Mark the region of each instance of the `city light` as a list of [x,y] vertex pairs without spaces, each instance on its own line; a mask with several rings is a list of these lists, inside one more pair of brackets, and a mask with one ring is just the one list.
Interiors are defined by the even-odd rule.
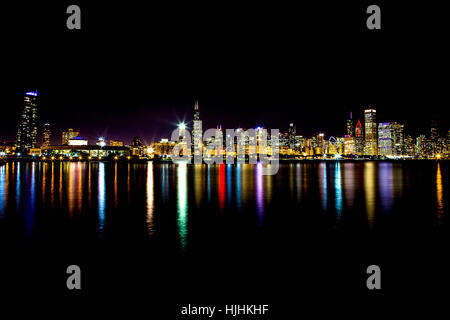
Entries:
[[182,122],[178,124],[178,128],[181,130],[185,130],[186,128],[186,124],[183,122]]

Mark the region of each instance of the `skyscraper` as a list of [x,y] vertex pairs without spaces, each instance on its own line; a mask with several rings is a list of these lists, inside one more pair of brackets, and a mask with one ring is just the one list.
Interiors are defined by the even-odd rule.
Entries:
[[289,147],[291,150],[295,150],[296,138],[296,128],[293,123],[290,123],[289,129],[288,131]]
[[202,122],[200,119],[200,114],[199,109],[198,100],[195,101],[194,111],[193,130],[192,134],[193,148],[194,157],[202,157],[203,142],[202,137],[203,137],[202,126]]
[[32,91],[30,92],[26,92],[24,98],[24,107],[21,118],[18,131],[16,145],[16,151],[21,152],[27,153],[31,148],[35,148],[37,143],[37,95],[38,97],[37,91]]
[[392,123],[393,129],[393,155],[396,156],[401,156],[405,155],[406,151],[404,140],[404,125],[399,123],[394,122]]
[[364,153],[364,139],[362,129],[362,125],[359,119],[358,121],[355,128],[355,153],[358,155],[363,155]]
[[43,127],[43,139],[42,146],[50,146],[51,142],[51,128],[49,123],[45,123]]
[[373,156],[378,154],[378,145],[377,132],[376,113],[376,109],[367,109],[364,111],[365,131],[365,145],[364,154],[366,155]]
[[393,144],[394,146],[393,140],[394,142],[393,135],[393,126],[392,124],[387,122],[388,123],[379,123],[378,126],[378,154],[381,156],[392,156],[393,154]]
[[347,119],[347,134],[349,137],[353,137],[353,132],[354,134],[353,128],[354,124],[353,126],[352,112],[350,112],[350,117],[351,118]]

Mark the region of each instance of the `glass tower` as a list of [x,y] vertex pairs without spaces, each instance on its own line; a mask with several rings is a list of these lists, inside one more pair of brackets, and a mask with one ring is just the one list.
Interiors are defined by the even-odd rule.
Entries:
[[37,95],[38,97],[37,91],[33,91],[29,92],[26,92],[24,98],[24,107],[21,118],[18,130],[16,145],[17,151],[20,152],[27,153],[31,148],[35,148],[37,144]]

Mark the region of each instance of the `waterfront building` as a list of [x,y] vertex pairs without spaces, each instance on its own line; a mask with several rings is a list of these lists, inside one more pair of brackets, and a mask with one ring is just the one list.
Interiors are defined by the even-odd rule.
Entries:
[[123,141],[117,140],[110,140],[109,142],[109,146],[117,146],[121,147],[125,145],[124,144]]
[[345,135],[344,140],[344,154],[346,155],[350,155],[355,154],[355,137],[349,135]]
[[84,146],[88,145],[88,140],[83,138],[79,136],[76,136],[78,137],[71,138],[68,143],[69,146]]
[[42,146],[49,146],[51,143],[51,128],[49,123],[46,123],[43,125]]
[[394,145],[393,140],[394,142],[393,135],[393,126],[391,123],[387,122],[385,123],[379,123],[378,126],[378,155],[383,156],[393,156],[393,147]]
[[26,92],[24,98],[24,108],[21,117],[17,134],[16,146],[17,152],[28,153],[31,148],[35,148],[37,144],[37,122],[38,114],[37,95],[38,97],[37,91],[32,91],[30,92]]
[[361,121],[359,119],[355,127],[355,154],[358,155],[363,155],[364,153],[364,138]]
[[377,129],[376,114],[376,110],[371,108],[364,110],[365,133],[365,143],[364,154],[370,156],[374,156],[378,154],[378,148]]
[[405,153],[404,132],[404,125],[396,122],[392,122],[393,142],[393,155],[399,157],[399,156],[403,156]]
[[68,131],[62,133],[62,145],[67,145],[69,144],[69,140],[78,136],[79,134],[79,132],[77,131],[75,131],[71,128],[69,128]]

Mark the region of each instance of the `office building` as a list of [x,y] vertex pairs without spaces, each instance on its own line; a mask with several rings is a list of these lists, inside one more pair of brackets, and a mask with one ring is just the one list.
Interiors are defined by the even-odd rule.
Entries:
[[364,111],[365,139],[365,143],[364,154],[370,156],[374,156],[378,154],[378,141],[377,132],[376,111],[375,109],[366,109]]
[[17,134],[16,149],[17,152],[28,153],[31,148],[36,148],[37,142],[37,119],[38,115],[37,96],[38,96],[37,91],[33,91],[29,92],[26,92],[24,98],[24,107],[20,121],[18,130]]

